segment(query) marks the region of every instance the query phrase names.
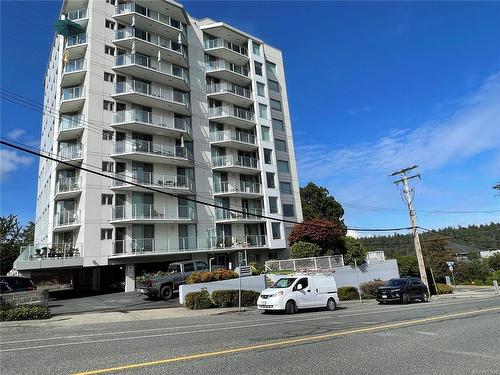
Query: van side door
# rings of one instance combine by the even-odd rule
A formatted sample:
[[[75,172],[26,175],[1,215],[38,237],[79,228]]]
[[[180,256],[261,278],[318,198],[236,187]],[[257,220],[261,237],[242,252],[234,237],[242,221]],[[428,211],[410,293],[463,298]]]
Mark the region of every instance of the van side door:
[[[305,308],[310,307],[314,304],[315,294],[311,291],[310,278],[308,277],[302,277],[297,281],[292,290],[292,296],[296,303],[298,308]],[[301,284],[302,288],[297,287]]]

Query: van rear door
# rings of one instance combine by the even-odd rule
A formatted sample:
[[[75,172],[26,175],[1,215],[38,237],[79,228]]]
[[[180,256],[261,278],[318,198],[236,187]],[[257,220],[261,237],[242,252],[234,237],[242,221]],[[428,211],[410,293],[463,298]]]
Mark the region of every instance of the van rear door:
[[[333,277],[327,276],[320,276],[315,278],[314,282],[315,284],[314,292],[315,296],[315,305],[319,307],[327,306],[325,305],[330,297],[336,297],[337,290],[335,281]]]

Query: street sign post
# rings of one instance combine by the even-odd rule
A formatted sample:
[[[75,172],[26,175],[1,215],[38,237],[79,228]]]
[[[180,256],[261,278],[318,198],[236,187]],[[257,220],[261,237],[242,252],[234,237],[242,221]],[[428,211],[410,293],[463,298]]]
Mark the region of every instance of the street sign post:
[[[446,262],[451,273],[453,282],[453,285],[455,285],[454,275],[453,273],[454,267],[453,267],[455,263],[451,261],[447,262]]]

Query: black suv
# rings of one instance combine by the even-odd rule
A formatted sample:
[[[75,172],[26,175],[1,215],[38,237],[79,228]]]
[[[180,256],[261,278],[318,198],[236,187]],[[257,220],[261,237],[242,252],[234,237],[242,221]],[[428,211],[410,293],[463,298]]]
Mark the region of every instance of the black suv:
[[[429,293],[427,288],[423,282],[419,278],[413,277],[406,277],[402,278],[397,278],[391,279],[384,284],[384,286],[378,288],[376,292],[376,300],[380,303],[395,301],[401,302],[405,304],[417,300],[424,302],[429,301]]]
[[[4,284],[2,287],[2,292],[6,293],[11,292],[31,291],[38,289],[34,283],[31,278],[22,277],[18,276],[0,276],[0,283]]]

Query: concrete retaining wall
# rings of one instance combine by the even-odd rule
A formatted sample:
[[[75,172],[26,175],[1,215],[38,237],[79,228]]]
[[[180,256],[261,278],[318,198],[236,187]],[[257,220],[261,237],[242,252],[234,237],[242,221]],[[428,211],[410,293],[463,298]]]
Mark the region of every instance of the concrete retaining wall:
[[[337,285],[337,287],[350,286],[358,287],[358,283],[362,283],[379,279],[386,281],[392,278],[399,278],[399,272],[396,260],[388,260],[380,263],[361,264],[356,270],[352,267],[348,266],[336,268],[334,275]]]
[[[0,306],[11,305],[25,305],[30,304],[44,306],[48,306],[48,290],[46,289],[44,290],[27,291],[21,292],[17,292],[5,294],[0,295]]]

